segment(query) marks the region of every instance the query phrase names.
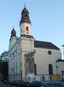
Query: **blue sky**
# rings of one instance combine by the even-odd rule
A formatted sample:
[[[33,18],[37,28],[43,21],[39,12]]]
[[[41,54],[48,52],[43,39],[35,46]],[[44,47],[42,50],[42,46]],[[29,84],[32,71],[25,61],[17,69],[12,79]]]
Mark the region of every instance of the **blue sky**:
[[[14,25],[14,27],[17,33],[17,36],[20,36],[20,30],[19,23],[21,16],[21,12],[24,7],[24,2],[26,2],[26,8],[28,9],[30,17],[32,24],[32,33],[35,38],[42,41],[46,41],[51,42],[58,46],[61,50],[63,48],[60,46],[64,44],[64,0],[0,0],[0,55],[3,51],[8,50],[9,43],[10,33]]]

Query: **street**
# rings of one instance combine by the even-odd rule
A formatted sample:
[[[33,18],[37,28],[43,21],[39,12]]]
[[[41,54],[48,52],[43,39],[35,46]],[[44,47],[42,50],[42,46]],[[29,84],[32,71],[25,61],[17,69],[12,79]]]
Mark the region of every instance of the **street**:
[[[32,84],[32,83],[29,85],[23,86],[21,85],[20,87],[64,87],[64,82],[37,82],[39,83],[34,84],[36,83]],[[20,86],[14,86],[10,84],[5,84],[5,86],[0,86],[3,87],[18,87]]]

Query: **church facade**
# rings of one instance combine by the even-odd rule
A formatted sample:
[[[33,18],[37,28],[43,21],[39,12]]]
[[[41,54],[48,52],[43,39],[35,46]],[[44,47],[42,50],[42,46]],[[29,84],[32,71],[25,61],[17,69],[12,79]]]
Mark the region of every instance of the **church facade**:
[[[20,37],[18,37],[16,36],[16,32],[14,28],[12,29],[10,38],[9,43],[9,52],[8,50],[9,58],[9,81],[15,81],[22,80],[26,80],[28,74],[30,73],[34,73],[36,75],[46,75],[44,74],[48,75],[57,74],[56,65],[56,60],[61,59],[61,53],[59,48],[52,43],[51,42],[47,42],[35,40],[36,39],[32,36],[31,27],[31,21],[30,19],[28,10],[27,10],[25,6],[23,10],[22,9],[20,24],[19,22],[20,30]]]

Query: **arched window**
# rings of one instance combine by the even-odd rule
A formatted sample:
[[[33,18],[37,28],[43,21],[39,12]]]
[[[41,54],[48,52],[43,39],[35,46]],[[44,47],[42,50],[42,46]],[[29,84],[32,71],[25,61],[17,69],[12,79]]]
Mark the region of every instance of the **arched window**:
[[[34,74],[36,75],[37,74],[36,65],[35,63],[34,65]]]
[[[28,31],[28,27],[26,25],[26,31]]]
[[[27,25],[26,27],[26,34],[28,34],[29,33],[29,29]]]
[[[49,64],[49,75],[53,75],[53,65],[51,64]]]

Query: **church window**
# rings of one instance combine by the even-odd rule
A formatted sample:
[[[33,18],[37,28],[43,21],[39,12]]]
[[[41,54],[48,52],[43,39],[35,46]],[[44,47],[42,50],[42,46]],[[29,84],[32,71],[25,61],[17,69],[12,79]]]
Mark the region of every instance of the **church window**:
[[[55,67],[58,68],[58,66]]]
[[[37,72],[37,68],[35,63],[34,65],[34,73],[36,76]]]
[[[52,51],[49,50],[48,53],[50,56],[52,53]]]
[[[22,63],[20,63],[20,66],[22,66]]]
[[[49,75],[53,75],[53,65],[51,64],[49,64]]]
[[[26,31],[28,31],[28,27],[26,27]]]

